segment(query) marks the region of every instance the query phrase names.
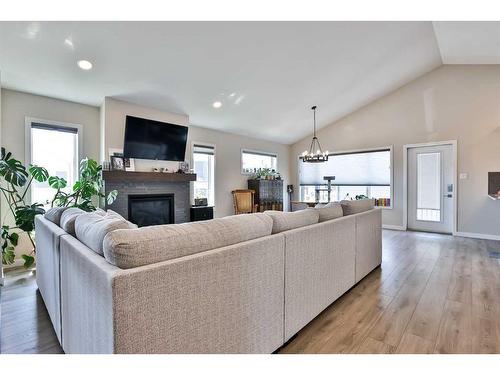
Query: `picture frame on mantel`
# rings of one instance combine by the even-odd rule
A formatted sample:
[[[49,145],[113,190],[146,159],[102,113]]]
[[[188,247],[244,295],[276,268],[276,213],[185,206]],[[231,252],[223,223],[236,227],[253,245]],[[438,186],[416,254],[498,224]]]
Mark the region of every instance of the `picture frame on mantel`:
[[[108,151],[110,158],[111,165],[112,165],[111,158],[113,156],[122,157],[123,159],[124,164],[124,168],[123,170],[130,172],[136,171],[135,170],[135,162],[133,158],[123,158],[123,149],[113,148],[109,148]]]

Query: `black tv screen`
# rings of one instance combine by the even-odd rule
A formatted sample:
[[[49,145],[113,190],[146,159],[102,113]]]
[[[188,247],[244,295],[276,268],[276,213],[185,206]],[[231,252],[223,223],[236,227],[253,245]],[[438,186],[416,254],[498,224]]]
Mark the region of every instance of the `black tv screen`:
[[[126,116],[126,121],[124,145],[124,158],[131,158],[157,160],[184,161],[186,148],[188,127],[146,119],[130,116]]]

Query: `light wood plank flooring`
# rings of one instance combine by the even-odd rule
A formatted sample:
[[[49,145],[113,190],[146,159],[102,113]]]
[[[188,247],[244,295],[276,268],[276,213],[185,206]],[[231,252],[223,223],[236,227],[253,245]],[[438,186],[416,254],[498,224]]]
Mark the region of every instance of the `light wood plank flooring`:
[[[500,251],[500,242],[461,238],[434,234],[411,232],[383,231],[383,264],[324,311],[277,352],[285,353],[500,353],[500,260],[488,257],[488,250]],[[62,353],[39,293],[32,272],[7,272],[6,284],[2,291],[0,335],[0,353]]]
[[[500,242],[480,240],[417,232],[383,231],[383,260],[382,265],[324,311],[304,328],[281,349],[281,353],[500,353],[500,259],[489,258],[489,250],[500,251]]]

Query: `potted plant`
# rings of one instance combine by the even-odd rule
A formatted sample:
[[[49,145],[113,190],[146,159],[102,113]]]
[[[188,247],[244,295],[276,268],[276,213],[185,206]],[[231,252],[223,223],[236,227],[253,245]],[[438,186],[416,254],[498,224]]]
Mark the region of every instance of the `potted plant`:
[[[34,233],[35,227],[34,223],[36,215],[45,213],[44,204],[37,202],[28,203],[27,195],[33,181],[46,182],[56,190],[54,197],[50,202],[44,202],[52,207],[77,207],[87,211],[94,211],[96,208],[95,204],[98,199],[107,198],[107,203],[111,204],[117,197],[117,191],[110,192],[106,198],[102,193],[103,182],[101,173],[102,167],[94,160],[86,158],[80,162],[80,176],[73,186],[71,192],[63,191],[67,186],[67,180],[56,176],[49,176],[47,169],[32,164],[27,168],[19,161],[13,158],[11,153],[2,148],[0,162],[0,190],[6,202],[8,211],[15,225],[2,225],[1,229],[2,253],[2,264],[8,265],[13,263],[15,259],[15,248],[19,243],[19,233],[25,233],[30,241],[31,245],[30,251],[22,255],[26,269],[32,266],[35,260],[34,256],[36,249]]]

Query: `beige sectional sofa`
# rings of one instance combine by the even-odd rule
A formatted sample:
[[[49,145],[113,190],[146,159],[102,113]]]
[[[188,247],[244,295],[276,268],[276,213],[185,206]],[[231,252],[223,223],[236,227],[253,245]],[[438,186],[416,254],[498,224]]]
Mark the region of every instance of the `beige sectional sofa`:
[[[37,282],[63,350],[67,353],[271,353],[280,347],[318,314],[381,263],[381,212],[371,204],[357,211],[358,202],[347,203],[349,207],[333,206],[328,210],[312,209],[291,213],[271,212],[234,216],[202,222],[132,229],[116,229],[117,227],[130,228],[130,223],[114,217],[114,225],[104,225],[110,229],[99,247],[92,225],[103,227],[103,222],[91,214],[65,215],[75,220],[73,236],[59,226],[71,227],[68,223],[52,222],[41,215],[36,218],[37,244]],[[343,217],[343,211],[356,213]]]

